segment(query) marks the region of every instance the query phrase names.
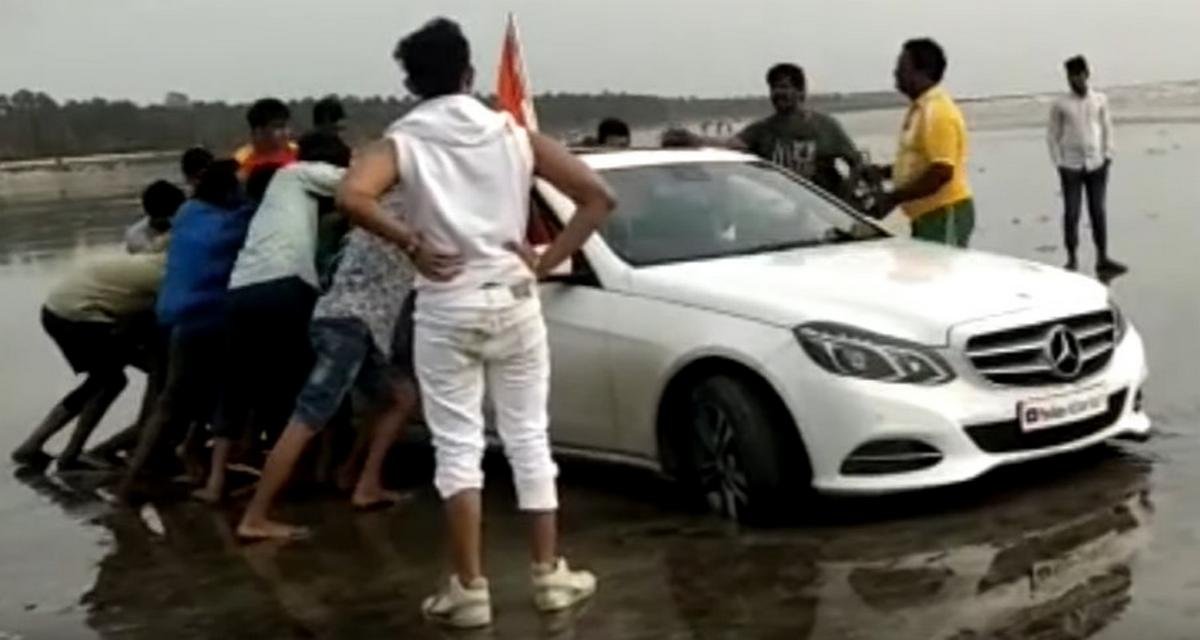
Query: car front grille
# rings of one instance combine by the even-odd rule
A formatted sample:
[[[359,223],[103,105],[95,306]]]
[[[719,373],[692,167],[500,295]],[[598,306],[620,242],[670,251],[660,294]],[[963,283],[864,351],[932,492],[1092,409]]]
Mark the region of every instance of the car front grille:
[[[1036,431],[1024,432],[1018,420],[968,426],[965,431],[975,444],[988,453],[1002,453],[1035,450],[1064,444],[1093,435],[1115,424],[1119,419],[1125,407],[1129,392],[1126,388],[1109,396],[1107,411],[1102,414],[1072,423]]]
[[[1041,386],[1075,382],[1100,372],[1107,366],[1114,352],[1117,334],[1116,319],[1111,309],[1043,323],[974,336],[966,343],[966,355],[976,370],[986,379],[997,384],[1012,386]],[[1060,327],[1067,329],[1078,341],[1082,363],[1077,372],[1065,375],[1054,366],[1047,354],[1047,347],[1052,333]]]

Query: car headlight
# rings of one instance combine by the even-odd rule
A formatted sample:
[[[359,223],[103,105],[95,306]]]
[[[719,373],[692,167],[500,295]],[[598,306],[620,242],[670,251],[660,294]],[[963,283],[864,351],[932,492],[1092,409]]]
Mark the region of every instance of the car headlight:
[[[1128,321],[1125,315],[1119,306],[1115,301],[1109,300],[1109,308],[1113,315],[1114,327],[1114,345],[1120,345],[1124,338],[1128,330]]]
[[[803,324],[795,329],[795,334],[806,353],[822,368],[834,374],[884,382],[929,385],[944,384],[956,378],[953,370],[945,360],[930,348],[903,340],[873,333],[850,326],[825,322]]]

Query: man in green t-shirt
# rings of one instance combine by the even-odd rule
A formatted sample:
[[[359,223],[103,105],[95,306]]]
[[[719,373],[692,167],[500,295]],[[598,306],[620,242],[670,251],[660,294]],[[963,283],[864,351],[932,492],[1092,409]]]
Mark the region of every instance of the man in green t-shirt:
[[[830,116],[806,107],[806,77],[802,68],[789,62],[772,66],[766,77],[775,114],[753,123],[730,139],[711,139],[682,132],[668,132],[663,143],[719,146],[746,151],[803,176],[834,195],[844,198],[848,195],[848,186],[836,163],[840,158],[853,175],[862,163],[860,154],[838,121]]]

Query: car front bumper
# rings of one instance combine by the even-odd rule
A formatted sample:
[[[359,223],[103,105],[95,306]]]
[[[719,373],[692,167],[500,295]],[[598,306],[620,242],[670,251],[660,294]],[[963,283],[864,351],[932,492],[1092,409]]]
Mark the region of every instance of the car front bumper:
[[[950,384],[932,387],[881,383],[835,376],[818,369],[798,350],[773,359],[774,374],[793,383],[784,385],[784,397],[804,440],[812,466],[814,487],[820,492],[834,494],[878,494],[947,486],[974,479],[998,467],[1084,449],[1117,436],[1146,436],[1151,428],[1151,421],[1138,404],[1147,372],[1143,342],[1132,326],[1116,349],[1108,366],[1100,373],[1076,383],[1047,387],[1015,387],[990,384],[971,371],[964,371]],[[1103,392],[1110,397],[1109,413],[1095,418],[1028,434],[1021,432],[1016,411],[1019,403],[1079,391]],[[882,441],[919,443],[941,454],[917,470],[849,472],[844,463],[864,445]]]

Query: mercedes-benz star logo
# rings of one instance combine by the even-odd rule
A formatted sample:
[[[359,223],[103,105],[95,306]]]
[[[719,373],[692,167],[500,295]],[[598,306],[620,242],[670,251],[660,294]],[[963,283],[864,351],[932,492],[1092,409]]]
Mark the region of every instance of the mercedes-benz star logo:
[[[1063,325],[1057,325],[1049,331],[1044,349],[1044,357],[1055,375],[1061,379],[1068,380],[1072,379],[1079,375],[1083,367],[1082,348],[1078,338],[1071,329]]]

